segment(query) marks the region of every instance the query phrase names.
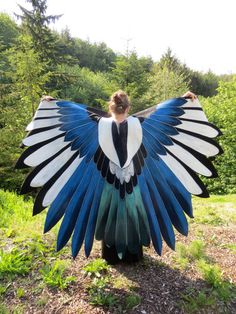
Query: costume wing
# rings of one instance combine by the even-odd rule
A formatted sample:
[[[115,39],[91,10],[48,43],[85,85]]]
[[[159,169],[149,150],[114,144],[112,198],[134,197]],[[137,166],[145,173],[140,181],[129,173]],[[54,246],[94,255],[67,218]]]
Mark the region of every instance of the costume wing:
[[[182,234],[187,235],[188,229],[188,225],[184,212],[192,218],[191,194],[197,195],[203,197],[208,197],[208,193],[203,183],[200,179],[197,174],[200,174],[207,177],[213,177],[217,175],[215,168],[207,157],[212,157],[222,152],[221,148],[213,139],[222,133],[215,126],[209,123],[197,99],[193,101],[183,98],[175,98],[164,102],[156,107],[153,113],[149,113],[149,117],[145,118],[140,118],[143,135],[143,149],[138,161],[141,169],[138,176],[138,185],[140,189],[143,203],[147,213],[148,217],[152,240],[156,250],[160,255],[161,249],[161,235],[169,246],[174,249],[175,245],[175,238],[172,225]]]
[[[191,193],[202,196],[208,195],[205,188],[195,172],[208,176],[216,175],[213,166],[205,156],[213,156],[220,152],[219,146],[211,139],[219,134],[218,130],[208,122],[197,101],[191,102],[183,98],[176,98],[161,104],[149,118],[128,117],[126,121],[118,125],[104,113],[80,104],[64,101],[42,101],[33,120],[26,129],[30,132],[23,142],[25,146],[29,146],[23,153],[16,164],[18,168],[29,166],[34,168],[23,184],[21,193],[26,193],[32,188],[41,188],[35,200],[34,215],[49,206],[45,223],[45,233],[49,230],[63,217],[58,235],[57,249],[64,247],[72,235],[72,254],[75,258],[84,242],[86,256],[89,256],[95,235],[97,240],[103,240],[107,246],[116,246],[117,254],[122,258],[126,251],[137,253],[141,245],[148,246],[151,240],[157,252],[161,255],[162,237],[172,249],[175,245],[175,237],[173,227],[186,236],[188,229],[187,221],[184,212],[192,217],[191,200]]]
[[[41,188],[36,198],[34,206],[33,215],[37,214],[50,205],[47,215],[45,225],[45,233],[49,230],[64,216],[58,236],[57,249],[61,249],[67,242],[74,231],[72,243],[72,248],[73,256],[76,256],[85,238],[85,251],[88,256],[92,247],[97,212],[100,198],[104,183],[103,178],[94,159],[94,156],[99,147],[98,140],[98,121],[104,113],[98,111],[81,104],[77,104],[66,101],[54,101],[42,101],[33,119],[26,129],[29,133],[27,137],[23,140],[23,144],[28,147],[23,153],[16,164],[16,168],[21,168],[29,166],[34,168],[23,183],[22,189],[21,193],[26,193],[33,188]]]

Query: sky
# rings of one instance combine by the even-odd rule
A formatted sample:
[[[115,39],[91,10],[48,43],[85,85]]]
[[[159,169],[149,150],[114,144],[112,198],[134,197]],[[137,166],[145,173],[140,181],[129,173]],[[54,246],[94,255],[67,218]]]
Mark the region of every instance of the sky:
[[[192,69],[205,72],[210,70],[217,74],[227,74],[236,73],[236,0],[138,0],[48,0],[48,14],[64,14],[51,28],[60,31],[68,27],[72,36],[93,42],[104,42],[116,52],[123,53],[135,50],[139,56],[151,56],[154,61],[158,61],[163,53],[170,47],[176,57]],[[25,0],[0,0],[0,11],[5,12],[13,16],[13,12],[20,13],[17,3],[25,7],[29,7]]]

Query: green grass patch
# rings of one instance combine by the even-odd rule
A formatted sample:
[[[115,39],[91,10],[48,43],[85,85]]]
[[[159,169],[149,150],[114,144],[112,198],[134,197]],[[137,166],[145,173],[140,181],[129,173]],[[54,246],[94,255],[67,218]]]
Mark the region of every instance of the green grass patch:
[[[199,270],[204,280],[213,287],[215,288],[219,287],[222,283],[223,281],[222,272],[219,266],[218,265],[210,264],[204,260],[202,259],[198,261],[196,265],[198,270]]]
[[[27,251],[17,249],[13,249],[13,250],[9,252],[5,252],[2,250],[0,250],[0,278],[3,278],[7,276],[13,277],[16,275],[24,275],[29,273],[31,269],[32,265],[32,256],[27,254]]]
[[[198,313],[205,308],[214,306],[216,303],[216,299],[214,295],[209,295],[209,291],[204,290],[199,292],[198,292],[193,289],[188,290],[185,294],[182,294],[183,305],[182,306],[184,310],[188,313]]]
[[[236,194],[230,195],[214,195],[209,198],[203,199],[198,198],[193,196],[194,220],[191,219],[190,222],[202,224],[207,224],[215,226],[224,225],[228,225],[236,222]]]
[[[85,266],[83,267],[83,271],[84,271],[86,275],[91,276],[101,277],[101,275],[107,272],[109,268],[109,266],[105,260],[100,258],[98,258],[90,262]]]
[[[65,289],[72,283],[76,281],[76,277],[72,276],[66,276],[65,273],[68,268],[68,262],[64,261],[55,261],[52,265],[46,264],[40,271],[44,283],[48,286],[54,288]]]
[[[236,244],[230,243],[229,244],[225,244],[221,245],[221,247],[229,249],[229,250],[235,254],[236,254]]]
[[[125,305],[125,309],[127,310],[131,310],[138,306],[141,302],[141,297],[137,294],[130,294],[126,296],[124,301]]]
[[[0,303],[0,314],[10,314],[10,312],[7,307],[3,304]]]
[[[109,307],[115,306],[117,303],[117,297],[113,294],[110,291],[108,286],[110,282],[110,278],[107,276],[103,276],[105,277],[97,278],[95,277],[87,288],[89,296],[89,303],[96,306]]]
[[[138,288],[137,283],[135,283],[126,277],[122,275],[116,277],[112,280],[113,288],[117,289],[130,290],[137,290]]]
[[[189,246],[185,245],[181,243],[178,243],[176,247],[176,254],[173,258],[173,259],[179,268],[184,269],[188,267],[188,265],[194,261],[201,259],[205,257],[205,247],[204,243],[200,240],[194,240]]]

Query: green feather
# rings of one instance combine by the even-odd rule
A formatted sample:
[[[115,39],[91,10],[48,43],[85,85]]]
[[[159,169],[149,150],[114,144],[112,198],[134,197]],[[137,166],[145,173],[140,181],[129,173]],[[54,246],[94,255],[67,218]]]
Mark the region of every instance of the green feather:
[[[117,190],[112,186],[112,194],[110,207],[105,229],[104,242],[105,240],[106,245],[111,246],[115,245],[115,236],[117,213],[118,204],[120,196],[119,195],[119,191]]]
[[[141,240],[141,244],[145,246],[149,246],[150,244],[150,231],[148,219],[146,211],[144,207],[141,195],[140,190],[138,186],[134,187],[133,191],[135,199],[135,204],[138,212],[139,222],[140,234]]]
[[[110,205],[113,189],[112,185],[111,185],[107,183],[104,186],[101,198],[100,205],[98,210],[98,214],[95,232],[95,238],[98,240],[103,240],[104,238],[105,229],[109,212]]]
[[[117,212],[116,226],[115,233],[115,238],[116,248],[118,255],[119,258],[122,259],[124,257],[127,245],[127,213],[125,201],[124,199],[119,199],[118,207]]]
[[[135,205],[135,200],[134,193],[130,194],[127,194],[125,200],[126,200],[127,216],[127,241],[128,251],[131,253],[135,254],[139,252],[141,243],[140,238],[139,218],[137,209]]]

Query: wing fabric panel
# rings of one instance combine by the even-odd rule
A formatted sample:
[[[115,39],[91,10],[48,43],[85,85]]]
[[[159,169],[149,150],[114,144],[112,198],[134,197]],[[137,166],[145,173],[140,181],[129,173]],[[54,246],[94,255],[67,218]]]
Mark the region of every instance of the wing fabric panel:
[[[188,191],[193,194],[204,197],[208,196],[206,189],[196,173],[209,177],[215,177],[217,174],[215,168],[207,157],[216,155],[222,152],[221,147],[212,139],[222,133],[214,126],[209,123],[204,113],[198,100],[191,101],[181,97],[169,100],[157,106],[157,110],[153,113],[141,123],[143,130],[144,139],[143,141],[145,148],[147,144],[148,153],[155,159],[155,153],[158,155],[183,184]],[[170,140],[163,140],[164,133]]]
[[[35,167],[25,180],[22,187],[22,193],[26,193],[33,188],[37,187],[41,188],[36,198],[33,213],[37,214],[50,205],[47,213],[44,231],[47,232],[63,217],[62,223],[58,234],[57,249],[64,247],[73,233],[72,240],[72,255],[75,257],[78,253],[84,240],[85,243],[85,252],[88,257],[92,248],[98,209],[103,188],[104,180],[93,158],[99,146],[98,141],[98,121],[100,117],[93,109],[81,104],[77,104],[66,101],[45,101],[41,102],[33,120],[28,126],[26,130],[30,131],[27,136],[23,141],[24,145],[29,146],[22,154],[17,163],[16,167],[21,168],[26,166]]]

